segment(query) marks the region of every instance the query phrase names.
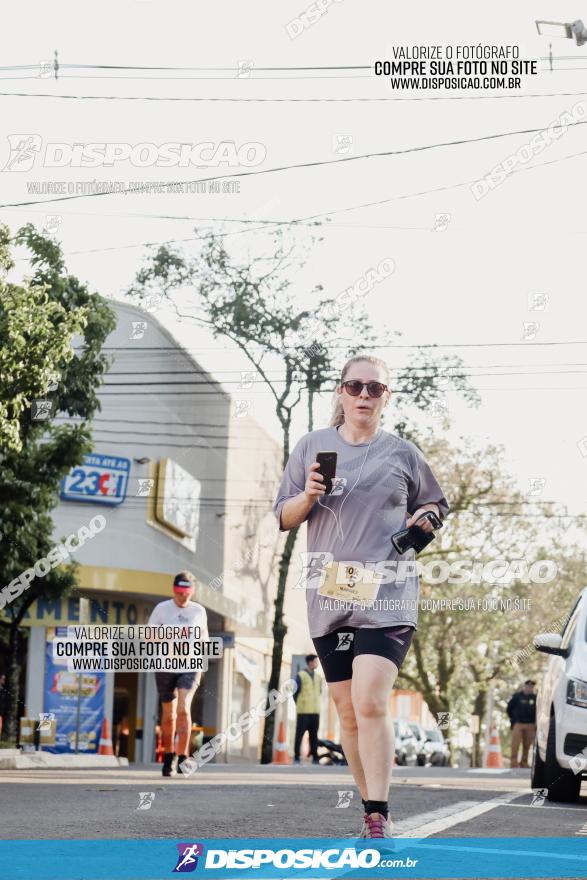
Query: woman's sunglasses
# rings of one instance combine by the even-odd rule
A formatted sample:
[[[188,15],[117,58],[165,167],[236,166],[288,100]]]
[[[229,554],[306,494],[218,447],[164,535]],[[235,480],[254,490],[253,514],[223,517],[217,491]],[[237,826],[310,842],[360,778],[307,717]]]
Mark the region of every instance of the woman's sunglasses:
[[[346,389],[347,392],[350,396],[357,397],[361,394],[364,387],[367,388],[368,395],[372,398],[380,398],[385,391],[390,389],[385,384],[373,381],[372,382],[364,383],[358,380],[350,380],[341,383],[341,387]]]

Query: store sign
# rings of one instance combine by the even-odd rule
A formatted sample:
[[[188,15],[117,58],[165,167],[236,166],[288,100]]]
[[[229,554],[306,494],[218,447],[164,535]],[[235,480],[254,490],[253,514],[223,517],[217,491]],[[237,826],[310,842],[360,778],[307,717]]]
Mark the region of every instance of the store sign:
[[[61,482],[61,498],[65,500],[86,502],[110,505],[119,505],[125,500],[131,464],[130,459],[93,453],[85,456],[83,463],[75,467]]]
[[[126,596],[121,596],[116,593],[95,594],[88,601],[87,615],[80,606],[80,599],[74,596],[46,598],[40,597],[26,610],[21,626],[64,626],[78,623],[95,624],[122,625],[146,624],[155,603],[161,599],[154,598],[150,603]]]
[[[199,520],[201,485],[200,481],[170,459],[164,458],[159,462],[158,472],[156,516],[159,523],[170,529],[180,537],[192,539],[194,551],[199,528]]]

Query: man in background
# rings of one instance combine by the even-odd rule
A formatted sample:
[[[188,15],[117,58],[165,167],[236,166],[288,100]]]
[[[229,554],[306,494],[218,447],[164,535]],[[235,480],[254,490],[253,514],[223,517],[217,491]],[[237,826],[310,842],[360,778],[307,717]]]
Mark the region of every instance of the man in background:
[[[294,700],[296,704],[297,716],[294,749],[294,763],[299,765],[301,742],[305,732],[308,731],[312,763],[319,764],[317,748],[321,696],[323,684],[322,678],[317,674],[318,659],[316,654],[310,654],[305,657],[306,667],[296,675],[297,690],[294,694]]]
[[[536,703],[537,695],[534,689],[535,681],[527,680],[520,691],[514,693],[507,705],[507,712],[510,719],[512,730],[511,755],[511,768],[529,768],[528,759],[529,750],[534,740],[536,731]],[[522,758],[518,763],[518,755],[520,744],[522,744]]]
[[[202,671],[196,672],[156,672],[155,676],[157,688],[162,705],[161,727],[164,753],[162,776],[171,776],[174,771],[173,765],[176,752],[178,757],[177,766],[178,771],[188,755],[191,730],[191,703],[202,676]],[[163,626],[200,627],[200,641],[208,640],[207,613],[203,606],[191,600],[197,584],[196,578],[191,572],[181,571],[173,580],[173,598],[159,603],[154,607],[148,622],[150,626]]]

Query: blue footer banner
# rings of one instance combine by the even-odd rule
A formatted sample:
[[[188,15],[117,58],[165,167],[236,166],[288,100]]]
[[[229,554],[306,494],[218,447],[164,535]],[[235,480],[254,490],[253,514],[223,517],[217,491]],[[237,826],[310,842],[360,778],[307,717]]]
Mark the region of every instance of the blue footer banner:
[[[199,839],[176,841],[170,839],[49,841],[29,840],[0,841],[0,874],[4,880],[101,880],[160,880],[179,874],[191,874],[194,878],[275,878],[281,880],[294,878],[397,878],[514,878],[587,878],[587,840],[568,838],[443,838],[375,840],[304,838]]]

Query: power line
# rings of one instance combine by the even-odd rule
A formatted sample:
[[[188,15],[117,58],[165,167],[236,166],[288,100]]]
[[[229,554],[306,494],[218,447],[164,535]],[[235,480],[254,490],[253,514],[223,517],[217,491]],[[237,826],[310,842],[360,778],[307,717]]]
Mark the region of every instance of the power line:
[[[434,343],[400,344],[393,343],[376,345],[376,349],[400,349],[463,348],[479,348],[531,346],[535,347],[569,345],[586,345],[587,341],[572,341],[500,342],[454,343]],[[191,349],[174,346],[105,346],[100,350],[105,351],[157,352],[161,351],[190,352],[196,354],[200,351],[219,351],[219,347],[205,348],[200,347]],[[349,345],[337,345],[329,343],[329,349],[347,349]]]
[[[516,376],[571,375],[587,375],[587,370],[559,370],[555,371],[543,370],[538,370],[534,372],[504,372],[500,373],[492,372],[470,373],[451,371],[450,378],[454,379],[465,378],[490,377],[495,378]],[[128,381],[115,383],[111,382],[104,382],[101,387],[112,388],[121,387],[125,388],[144,387],[153,387],[164,386],[165,388],[174,387],[210,386],[213,382],[197,380],[179,381],[172,380],[139,382],[140,381]],[[241,380],[222,380],[221,385],[237,385],[244,392],[253,390],[249,388],[243,389]],[[421,375],[412,376],[408,373],[394,377],[398,380],[409,380],[413,378],[429,378]],[[248,385],[267,385],[266,381],[262,378],[253,380]],[[285,384],[287,380],[283,378],[272,378],[272,384]],[[325,392],[333,391],[335,386],[331,388],[320,389]]]
[[[497,369],[517,367],[552,367],[587,366],[587,362],[561,362],[563,363],[541,364],[520,363],[508,364],[495,364],[463,365],[457,369],[462,370],[484,368],[493,368]],[[431,377],[445,374],[446,368],[441,366],[432,365],[416,365],[412,367],[407,364],[400,367],[389,367],[389,371],[393,374],[397,370],[409,370],[408,376],[414,373],[422,373]],[[153,373],[159,375],[208,375],[210,371],[196,369],[190,370],[179,370],[161,371],[154,366]],[[134,370],[109,372],[107,376],[125,376],[144,375],[150,371],[144,368],[140,370]],[[237,374],[243,372],[256,372],[252,370],[247,371],[236,369],[230,370],[213,370],[214,376],[226,374]],[[269,375],[279,373],[279,377],[284,375],[284,370],[265,370],[264,374]],[[450,367],[451,371],[458,368]],[[460,371],[458,375],[465,375]]]
[[[237,66],[225,67],[158,66],[87,64],[60,64],[58,69],[97,69],[120,70],[160,71],[201,72],[227,72],[233,74],[241,69]],[[294,66],[259,67],[253,65],[248,69],[252,72],[260,71],[267,72],[319,70],[371,70],[371,65]]]
[[[302,225],[337,214],[345,213],[370,207],[378,207],[393,202],[447,191],[471,185],[479,181],[479,177],[465,181],[441,186],[426,190],[409,193],[320,213],[302,218],[280,221],[267,220],[247,221],[236,218],[232,220],[227,218],[220,219],[216,222],[256,222],[267,225],[255,228],[236,230],[220,233],[213,233],[220,238],[250,232],[263,231],[267,226],[294,225]],[[64,256],[80,255],[146,246],[153,246],[182,241],[177,239],[160,242],[145,242],[134,245],[118,246],[69,252],[65,252]],[[524,171],[532,171],[540,168],[587,155],[587,151],[581,151],[558,158],[513,170],[511,174],[517,174]],[[200,218],[178,217],[166,215],[152,215],[130,214],[121,216],[136,216],[152,219],[197,220]],[[119,216],[115,214],[90,213],[77,212],[80,216]],[[20,205],[0,205],[7,209],[20,207]],[[200,240],[200,236],[183,239],[183,241]],[[28,261],[28,258],[19,258],[17,262]],[[22,204],[43,204],[43,201]],[[412,229],[412,227],[388,227],[393,228]],[[329,226],[324,226],[321,231],[327,230]],[[356,228],[371,228],[360,225]],[[75,215],[76,212],[68,212]]]
[[[525,129],[480,136],[475,138],[466,138],[395,150],[382,151],[354,156],[343,156],[333,160],[318,160],[250,171],[244,171],[212,176],[192,181],[178,181],[162,182],[160,187],[166,187],[193,184],[242,177],[257,176],[286,171],[335,165],[368,159],[385,158],[396,156],[428,151],[436,149],[484,142],[512,136],[534,134],[544,131],[548,126],[537,128]],[[113,192],[99,192],[62,196],[41,200],[32,200],[25,202],[0,204],[0,208],[17,207],[115,195],[126,194],[132,194],[132,189]],[[580,120],[568,124],[568,128],[575,127],[587,124],[587,120]]]
[[[482,365],[471,367],[414,366],[414,368],[407,366],[394,368],[390,366],[389,371],[396,380],[419,378],[454,378],[516,376],[563,375],[571,373],[585,374],[586,370],[551,370],[550,367],[580,366],[587,366],[587,363],[572,363],[570,364],[548,364]],[[152,371],[144,368],[140,370],[119,372],[110,372],[106,374],[108,378],[119,376],[143,376],[151,372],[155,375],[181,375],[185,376],[206,375],[208,371],[196,370],[159,371],[155,367]],[[125,385],[139,385],[194,384],[194,382],[157,381],[137,382],[127,380],[120,383],[103,383],[112,386],[116,384]],[[497,370],[505,369],[509,366],[517,366],[537,369],[531,372],[468,372],[472,370],[490,368]],[[280,382],[286,381],[284,372],[280,370],[278,375],[274,375],[277,371],[266,371],[266,375],[271,375],[271,381]],[[243,379],[216,379],[217,382],[230,385],[235,384],[243,387]],[[247,380],[247,385],[256,384],[265,384],[266,380],[263,378]],[[239,369],[230,371],[213,371],[215,377],[224,373],[240,373]],[[451,371],[447,377],[447,369]]]
[[[245,77],[232,76],[162,76],[128,75],[124,76],[114,75],[103,75],[67,74],[60,75],[60,79],[83,79],[99,81],[109,80],[122,81],[174,82],[181,81],[198,82],[231,82],[237,79],[243,81]],[[245,78],[249,82],[284,81],[300,81],[333,80],[339,81],[365,79],[372,79],[372,74],[315,75],[298,75],[250,77]],[[19,79],[32,79],[35,77],[15,77]],[[233,73],[236,73],[236,68],[233,68]]]
[[[406,97],[314,97],[302,98],[298,97],[262,98],[254,97],[250,98],[234,97],[155,96],[137,95],[130,96],[114,95],[84,95],[16,92],[10,93],[0,93],[0,97],[27,97],[69,100],[141,101],[151,102],[226,103],[385,103],[389,102],[400,103],[447,101],[507,100],[517,99],[585,96],[587,92],[565,92],[497,95],[475,95],[423,97],[412,96]]]

